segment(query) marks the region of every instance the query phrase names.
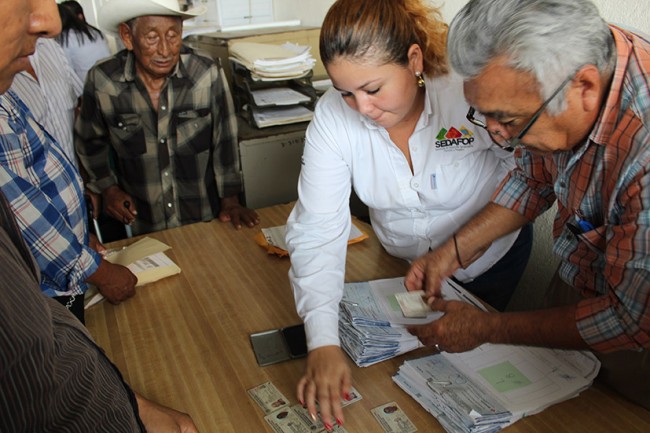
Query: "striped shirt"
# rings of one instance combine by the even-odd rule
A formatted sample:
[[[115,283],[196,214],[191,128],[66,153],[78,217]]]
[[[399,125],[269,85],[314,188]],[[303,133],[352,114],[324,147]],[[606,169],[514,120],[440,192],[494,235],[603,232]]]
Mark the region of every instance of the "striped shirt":
[[[48,296],[63,296],[84,293],[87,288],[85,280],[96,271],[101,260],[101,256],[88,247],[87,219],[83,197],[82,181],[77,170],[64,155],[63,151],[35,120],[27,108],[18,97],[10,91],[0,96],[0,188],[8,200],[16,216],[22,235],[41,269],[41,289]]]
[[[580,335],[592,349],[601,352],[650,347],[650,43],[635,35],[611,26],[616,44],[617,62],[609,94],[587,142],[569,151],[542,156],[523,151],[517,161],[518,169],[514,170],[494,198],[495,202],[533,219],[549,207],[557,197],[558,209],[554,224],[554,251],[561,259],[559,271],[561,278],[580,291],[585,298],[578,305],[576,320]]]
[[[115,184],[134,198],[138,214],[133,226],[134,233],[144,233],[200,221],[208,221],[219,215],[220,197],[233,197],[242,191],[237,142],[235,112],[225,76],[212,60],[196,54],[189,48],[183,46],[178,64],[161,90],[158,111],[153,108],[146,88],[135,72],[135,58],[131,52],[124,50],[107,60],[100,62],[89,72],[84,91],[81,113],[76,125],[76,146],[80,159],[90,176],[89,188],[99,192]],[[115,156],[115,164],[110,163],[109,156],[113,152]]]
[[[144,432],[139,416],[135,397],[117,369],[92,340],[86,329],[59,303],[42,295],[38,288],[38,271],[24,242],[4,196],[0,192],[0,267],[11,272],[4,272],[0,281],[0,432],[22,433],[43,432],[111,432],[115,433]]]
[[[75,111],[83,89],[83,84],[68,62],[61,46],[55,40],[44,38],[39,38],[36,45],[36,52],[29,58],[38,80],[34,79],[30,74],[24,71],[16,75],[10,89],[25,103],[38,123],[44,126],[45,128],[61,146],[70,160],[77,168],[73,139],[73,131]]]

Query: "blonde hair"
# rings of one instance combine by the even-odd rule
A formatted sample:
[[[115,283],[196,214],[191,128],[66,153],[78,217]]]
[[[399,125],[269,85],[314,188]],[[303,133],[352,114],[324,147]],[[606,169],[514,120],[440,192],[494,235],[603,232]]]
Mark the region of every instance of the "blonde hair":
[[[394,63],[401,65],[408,64],[408,50],[413,43],[419,45],[423,53],[424,73],[430,76],[445,75],[448,71],[446,44],[447,26],[443,21],[440,10],[424,4],[423,0],[338,0],[330,8],[321,27],[320,40],[320,53],[322,61],[325,66],[341,57],[378,64]]]

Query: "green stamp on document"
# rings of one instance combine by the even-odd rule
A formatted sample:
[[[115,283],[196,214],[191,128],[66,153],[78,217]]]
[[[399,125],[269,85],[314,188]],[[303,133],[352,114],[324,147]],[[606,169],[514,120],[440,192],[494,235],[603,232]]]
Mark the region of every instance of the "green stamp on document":
[[[531,384],[531,381],[509,361],[506,361],[480,370],[477,372],[497,390],[497,391],[502,393],[525,387]]]

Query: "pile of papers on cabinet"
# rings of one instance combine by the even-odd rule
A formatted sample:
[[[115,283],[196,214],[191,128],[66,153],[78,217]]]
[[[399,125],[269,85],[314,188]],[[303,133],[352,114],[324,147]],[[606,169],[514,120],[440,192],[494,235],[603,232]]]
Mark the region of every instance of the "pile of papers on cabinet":
[[[245,116],[254,127],[262,128],[310,121],[313,117],[313,108],[317,99],[317,95],[311,83],[312,70],[317,62],[310,54],[310,47],[287,43],[280,45],[245,42],[233,43],[230,51],[233,68],[233,76],[235,91],[235,103],[238,111]]]
[[[551,405],[576,396],[591,385],[600,368],[600,361],[590,352],[559,350],[518,346],[484,344],[471,351],[453,354],[444,352],[405,362],[392,379],[437,419],[446,431],[476,433],[495,432],[515,422],[525,416],[537,413]]]
[[[420,341],[406,330],[406,326],[410,325],[427,323],[441,316],[441,313],[430,311],[424,317],[416,318],[404,317],[395,295],[406,291],[403,277],[365,282],[345,284],[344,293],[340,304],[339,331],[342,348],[358,366],[365,367],[422,347]],[[443,283],[442,292],[444,297],[471,303],[481,308],[480,303],[462,288],[451,281]]]
[[[294,79],[303,77],[310,74],[317,61],[310,54],[311,47],[299,45],[287,42],[281,45],[246,42],[233,43],[230,49],[231,60],[241,64],[251,71],[253,79],[266,81]]]

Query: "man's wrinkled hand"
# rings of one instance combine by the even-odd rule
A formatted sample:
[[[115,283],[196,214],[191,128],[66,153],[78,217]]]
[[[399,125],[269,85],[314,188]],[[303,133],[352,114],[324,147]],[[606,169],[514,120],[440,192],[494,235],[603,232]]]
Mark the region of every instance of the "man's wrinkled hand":
[[[101,263],[98,269],[88,278],[88,282],[95,285],[103,296],[112,304],[118,304],[135,295],[135,286],[137,283],[137,277],[127,268],[123,266],[110,263],[106,260],[102,259]]]
[[[230,221],[236,229],[240,229],[244,224],[248,227],[253,227],[258,224],[260,221],[259,217],[255,211],[242,206],[239,203],[237,197],[222,198],[221,210],[219,214],[219,220],[222,222],[226,222]]]
[[[489,341],[490,332],[492,324],[491,320],[496,313],[488,313],[466,303],[454,300],[448,301],[439,298],[431,297],[428,302],[433,311],[439,311],[445,313],[442,317],[428,324],[409,326],[408,331],[419,338],[422,343],[428,346],[437,346],[441,351],[452,352],[463,352],[474,348]]]

